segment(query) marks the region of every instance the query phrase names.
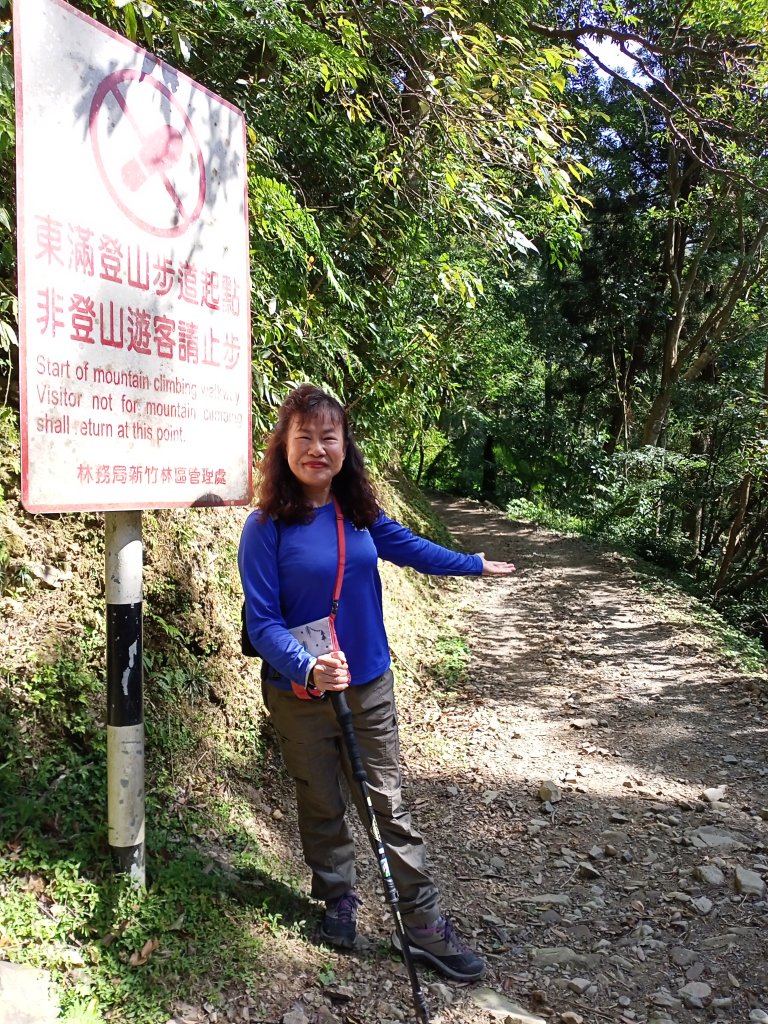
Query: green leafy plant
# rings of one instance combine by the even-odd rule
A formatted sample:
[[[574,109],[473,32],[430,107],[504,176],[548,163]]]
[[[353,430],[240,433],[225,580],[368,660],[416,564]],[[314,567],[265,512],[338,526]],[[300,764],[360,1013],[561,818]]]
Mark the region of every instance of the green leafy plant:
[[[318,973],[318,979],[323,986],[330,986],[335,984],[337,980],[336,973],[330,965],[327,964],[322,967]]]
[[[435,644],[435,651],[436,659],[433,670],[437,678],[440,687],[449,690],[460,687],[466,678],[470,655],[470,651],[466,641],[458,636],[441,637]]]

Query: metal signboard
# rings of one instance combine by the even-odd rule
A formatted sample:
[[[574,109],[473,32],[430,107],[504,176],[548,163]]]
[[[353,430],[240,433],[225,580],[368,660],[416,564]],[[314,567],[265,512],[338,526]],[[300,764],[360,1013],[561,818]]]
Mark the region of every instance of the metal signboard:
[[[19,249],[21,330],[22,496],[28,511],[112,510],[248,503],[251,492],[251,412],[249,282],[245,125],[241,111],[165,63],[59,0],[17,0],[13,8],[17,88]]]

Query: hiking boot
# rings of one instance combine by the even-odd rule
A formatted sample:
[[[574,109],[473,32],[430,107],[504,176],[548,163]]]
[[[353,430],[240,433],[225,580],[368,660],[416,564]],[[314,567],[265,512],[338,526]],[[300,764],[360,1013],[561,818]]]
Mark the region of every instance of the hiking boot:
[[[442,916],[428,925],[420,927],[407,927],[406,931],[411,957],[415,960],[423,961],[447,977],[459,981],[474,981],[483,977],[487,969],[487,963],[471,949],[457,934],[449,918]],[[400,952],[401,948],[397,934],[391,939],[396,949]]]
[[[326,910],[321,924],[320,933],[322,940],[330,945],[350,950],[356,948],[356,933],[357,911],[362,902],[355,891],[349,890],[339,898],[326,902]]]

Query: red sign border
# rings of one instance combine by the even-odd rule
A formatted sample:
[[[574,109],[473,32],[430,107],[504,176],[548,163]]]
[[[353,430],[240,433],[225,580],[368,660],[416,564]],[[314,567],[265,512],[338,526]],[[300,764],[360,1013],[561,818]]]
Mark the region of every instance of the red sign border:
[[[178,508],[246,506],[252,501],[253,476],[252,401],[248,402],[247,423],[248,468],[246,495],[198,506],[197,499],[186,501],[82,503],[39,504],[29,501],[29,454],[27,441],[28,433],[26,339],[27,335],[26,280],[26,255],[22,248],[22,240],[26,238],[25,201],[22,48],[22,4],[28,7],[34,0],[13,0],[13,34],[16,104],[17,268],[20,304],[19,308],[21,466],[21,500],[26,511],[33,514],[173,509]],[[237,115],[241,123],[244,155],[247,151],[246,118],[238,107],[156,56],[62,0],[45,0],[84,22],[160,68],[166,68],[193,89],[200,91]],[[247,337],[247,392],[252,397],[250,286],[245,297]],[[243,203],[246,252],[250,253],[248,218],[247,168],[244,174],[244,190]],[[250,265],[248,265],[248,280],[250,285]]]

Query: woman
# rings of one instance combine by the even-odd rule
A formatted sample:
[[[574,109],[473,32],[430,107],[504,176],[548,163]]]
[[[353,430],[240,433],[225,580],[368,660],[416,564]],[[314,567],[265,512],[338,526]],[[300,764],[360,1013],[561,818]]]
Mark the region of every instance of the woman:
[[[327,944],[354,949],[359,898],[355,890],[355,850],[345,815],[349,789],[364,822],[366,817],[358,786],[354,785],[331,701],[296,699],[296,685],[319,698],[329,691],[346,690],[375,812],[400,900],[401,913],[412,954],[454,980],[473,981],[484,975],[487,964],[458,937],[452,924],[441,912],[438,891],[427,867],[424,844],[402,803],[398,731],[389,648],[384,626],[378,558],[434,575],[483,575],[512,573],[514,565],[455,552],[420,538],[384,515],[379,507],[343,407],[320,388],[302,384],[283,402],[263,460],[258,509],[248,518],[242,534],[238,562],[245,596],[246,626],[250,640],[266,664],[264,695],[288,771],[295,781],[300,833],[305,860],[312,872],[312,895],[326,905],[320,933]],[[314,658],[288,630],[329,615],[339,555],[334,498],[343,512],[346,564],[335,623],[339,649]]]

